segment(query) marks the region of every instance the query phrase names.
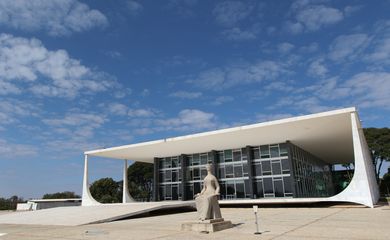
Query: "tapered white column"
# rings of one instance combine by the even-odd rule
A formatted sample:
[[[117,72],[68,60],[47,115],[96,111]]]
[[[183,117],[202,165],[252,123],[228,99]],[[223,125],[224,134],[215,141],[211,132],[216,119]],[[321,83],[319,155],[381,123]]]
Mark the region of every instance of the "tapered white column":
[[[135,201],[131,196],[128,189],[128,173],[127,175],[128,165],[127,160],[124,160],[123,177],[123,191],[122,202],[125,203],[135,202]]]
[[[82,206],[90,206],[97,205],[101,204],[93,198],[91,194],[89,189],[88,174],[88,155],[85,155],[84,168],[83,184],[82,201]]]
[[[353,145],[355,162],[354,163],[354,174],[352,179],[348,186],[340,193],[332,197],[328,198],[328,200],[335,201],[346,201],[358,203],[368,206],[372,208],[378,202],[379,196],[379,192],[375,177],[375,173],[373,167],[372,161],[368,146],[366,142],[363,130],[360,124],[360,121],[355,111],[351,115],[352,139],[352,143]]]

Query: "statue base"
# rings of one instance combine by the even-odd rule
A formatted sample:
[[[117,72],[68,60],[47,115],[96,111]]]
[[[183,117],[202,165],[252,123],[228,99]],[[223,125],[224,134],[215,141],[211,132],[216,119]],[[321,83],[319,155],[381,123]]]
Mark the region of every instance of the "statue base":
[[[215,232],[227,229],[233,227],[231,221],[226,221],[222,218],[217,218],[219,219],[212,219],[194,222],[190,222],[184,223],[181,226],[181,230],[184,231],[206,232]]]

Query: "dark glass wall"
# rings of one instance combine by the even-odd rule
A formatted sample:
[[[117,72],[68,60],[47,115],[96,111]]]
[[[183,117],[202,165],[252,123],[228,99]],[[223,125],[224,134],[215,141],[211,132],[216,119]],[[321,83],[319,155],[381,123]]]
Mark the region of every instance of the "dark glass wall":
[[[155,158],[158,165],[157,169],[159,176],[155,196],[158,196],[159,200],[190,200],[201,191],[203,180],[207,174],[206,164],[213,163],[214,167],[214,173],[219,181],[220,187],[220,199],[278,198],[295,197],[320,197],[333,195],[333,188],[329,167],[322,161],[314,156],[289,142],[285,143],[256,146],[249,146],[239,149],[228,149],[220,151],[212,151],[205,153],[199,153],[164,158]],[[182,164],[179,159],[184,159]]]
[[[331,167],[327,164],[318,158],[306,151],[292,144],[289,144],[290,152],[293,165],[294,183],[294,187],[296,193],[294,197],[326,197],[334,195],[334,189],[332,181]]]

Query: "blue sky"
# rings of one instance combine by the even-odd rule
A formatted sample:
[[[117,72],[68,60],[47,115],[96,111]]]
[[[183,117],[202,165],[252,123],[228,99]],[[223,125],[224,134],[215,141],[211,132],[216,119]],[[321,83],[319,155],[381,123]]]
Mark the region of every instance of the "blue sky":
[[[390,1],[340,1],[318,0],[274,1],[210,1],[188,0],[153,1],[58,0],[48,1],[1,0],[0,5],[0,196],[7,197],[15,194],[26,198],[40,197],[45,193],[64,191],[81,192],[84,150],[121,145],[215,129],[353,106],[358,108],[364,127],[389,127],[390,111]],[[102,159],[92,159],[90,169],[92,181],[105,176],[121,180],[122,161]]]

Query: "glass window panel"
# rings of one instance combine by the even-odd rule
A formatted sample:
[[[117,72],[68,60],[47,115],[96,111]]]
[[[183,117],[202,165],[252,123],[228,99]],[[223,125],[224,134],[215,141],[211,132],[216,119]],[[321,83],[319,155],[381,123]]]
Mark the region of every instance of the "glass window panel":
[[[187,168],[187,173],[186,177],[187,179],[185,180],[189,181],[192,181],[193,179],[193,169],[191,168]]]
[[[172,168],[179,167],[180,165],[179,166],[179,161],[177,157],[173,157],[175,158],[172,158]]]
[[[225,168],[226,167],[223,166],[219,167],[219,178],[223,178],[221,179],[225,178]]]
[[[172,177],[171,174],[171,170],[167,170],[166,172],[165,170],[165,182],[171,182]]]
[[[262,167],[263,175],[264,173],[265,172],[271,172],[271,166],[270,161],[262,161],[261,163]]]
[[[202,154],[200,157],[201,164],[204,165],[208,163],[208,161],[207,152],[206,154]]]
[[[247,155],[246,148],[242,148],[241,151],[241,157],[243,161],[247,160]]]
[[[196,182],[192,183],[194,184],[194,195],[201,192],[201,186],[200,182]]]
[[[178,180],[178,171],[172,171],[172,182],[177,182]]]
[[[179,185],[175,184],[173,185],[172,186],[172,200],[177,200],[179,199],[178,186]]]
[[[163,185],[159,187],[159,196],[160,200],[165,200],[165,188]]]
[[[277,157],[279,157],[279,149],[278,145],[274,145],[270,146],[270,153],[272,158]]]
[[[256,188],[255,195],[256,193],[256,198],[260,198],[264,197],[263,186],[263,182],[261,181],[256,181]]]
[[[248,176],[248,166],[247,162],[243,162],[243,176]]]
[[[273,162],[272,165],[272,174],[277,175],[281,174],[281,165],[279,161],[275,162]]]
[[[274,183],[273,181],[274,185],[275,191],[275,197],[284,197],[283,182],[284,181],[278,180],[275,181],[274,179]]]
[[[234,151],[233,154],[233,161],[241,161],[241,152],[239,151]]]
[[[172,158],[169,157],[165,158],[165,162],[164,160],[165,164],[165,168],[171,168],[172,164],[171,163],[171,159]]]
[[[280,156],[288,156],[287,144],[285,143],[281,143],[283,144],[279,144]]]
[[[290,170],[289,161],[288,159],[282,159],[281,162],[282,166],[282,170]]]
[[[273,194],[274,192],[273,187],[273,183],[272,178],[263,178],[264,188],[264,194]]]
[[[194,194],[193,189],[193,184],[189,183],[191,184],[187,184],[186,189],[187,199],[193,199]]]
[[[164,167],[164,163],[165,165],[164,160],[165,159],[160,159],[159,162],[159,169],[165,168]]]
[[[223,152],[218,152],[218,161],[221,163],[225,162],[224,161],[224,156]]]
[[[192,156],[190,155],[188,155],[186,159],[186,165],[188,166],[192,166]]]
[[[259,148],[253,148],[254,159],[260,159],[260,153]]]
[[[207,176],[207,172],[206,168],[202,168],[201,171],[201,179],[203,179]]]
[[[236,197],[239,198],[245,198],[245,192],[244,181],[236,181]]]
[[[227,191],[226,189],[226,191],[227,195],[231,195],[234,196],[235,192],[235,188],[234,183],[235,182],[230,181],[226,182]]]
[[[261,167],[262,167],[260,163],[256,163],[255,166],[255,176],[262,176],[262,171]]]
[[[246,180],[244,180],[245,188],[246,197],[251,197],[250,194],[250,184],[249,186],[250,183],[248,179]]]
[[[223,183],[221,183],[220,186],[220,194],[224,196],[226,195],[226,185]]]
[[[166,186],[165,184],[165,196],[169,198],[171,198],[172,197],[171,184],[167,184]]]
[[[224,152],[224,156],[225,162],[231,162],[232,160],[232,151],[230,150],[225,150]]]
[[[165,172],[161,171],[159,173],[159,182],[162,183],[165,181],[164,177],[164,173]]]
[[[261,158],[270,158],[269,145],[264,145],[260,146],[260,154]]]
[[[242,165],[234,165],[234,177],[242,177],[243,175]]]
[[[199,165],[200,161],[200,157],[199,154],[193,154],[193,161],[192,159],[193,163],[192,165]]]
[[[227,178],[233,178],[234,174],[233,176],[233,165],[225,165],[226,177]]]
[[[193,180],[200,180],[200,173],[199,168],[195,167],[197,168],[193,168]]]

